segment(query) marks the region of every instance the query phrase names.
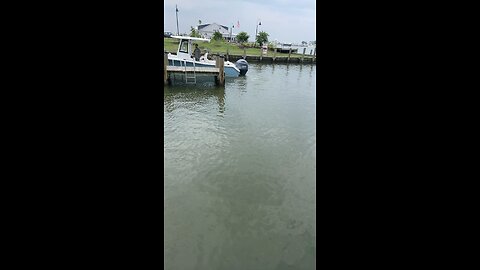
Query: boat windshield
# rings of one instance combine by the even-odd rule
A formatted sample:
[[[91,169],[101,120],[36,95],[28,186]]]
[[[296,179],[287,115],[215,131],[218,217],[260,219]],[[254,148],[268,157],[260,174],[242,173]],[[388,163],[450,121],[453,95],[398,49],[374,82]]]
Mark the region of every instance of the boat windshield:
[[[179,52],[188,53],[188,40],[182,40],[180,44],[179,51]]]

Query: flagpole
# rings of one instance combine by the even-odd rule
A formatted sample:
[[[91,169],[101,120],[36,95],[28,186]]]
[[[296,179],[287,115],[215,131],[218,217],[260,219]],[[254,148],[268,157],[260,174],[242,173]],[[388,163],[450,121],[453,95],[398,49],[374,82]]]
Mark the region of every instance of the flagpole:
[[[176,4],[176,14],[177,28],[177,36],[179,36],[179,32],[178,21],[178,8]]]

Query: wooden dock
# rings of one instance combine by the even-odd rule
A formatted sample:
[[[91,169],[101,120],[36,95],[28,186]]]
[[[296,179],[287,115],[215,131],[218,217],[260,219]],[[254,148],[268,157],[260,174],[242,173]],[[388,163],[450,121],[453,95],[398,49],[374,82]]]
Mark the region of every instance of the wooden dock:
[[[164,84],[171,84],[172,79],[170,75],[176,73],[185,74],[185,82],[188,83],[188,79],[194,79],[193,83],[197,84],[196,83],[196,78],[197,74],[210,75],[215,76],[215,80],[216,84],[224,86],[225,81],[224,66],[224,57],[222,56],[216,58],[216,67],[205,67],[183,66],[168,66],[168,53],[164,53]],[[193,76],[188,76],[193,74]]]

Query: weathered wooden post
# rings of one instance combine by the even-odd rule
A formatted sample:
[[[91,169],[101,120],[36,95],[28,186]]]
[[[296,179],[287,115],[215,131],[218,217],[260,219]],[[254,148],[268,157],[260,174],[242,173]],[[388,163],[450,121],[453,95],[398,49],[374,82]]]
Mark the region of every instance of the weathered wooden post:
[[[168,74],[167,70],[168,62],[168,53],[166,52],[164,52],[164,85],[166,85],[168,80]]]
[[[220,63],[219,67],[220,69],[219,71],[220,85],[222,85],[223,86],[225,81],[224,64],[224,56],[222,55],[221,57],[220,55],[219,62],[220,60],[219,65]]]
[[[224,57],[225,56],[221,55],[216,59],[216,67],[219,68],[219,73],[216,79],[216,81],[217,85],[221,85],[223,86],[225,82],[224,69]]]
[[[246,59],[246,49],[244,46],[243,50],[244,49],[243,55],[243,59]]]
[[[290,62],[291,50],[291,46],[289,49],[289,53],[287,61]]]
[[[275,48],[274,47],[273,61],[274,62],[276,58],[276,53],[277,49]]]
[[[315,47],[313,56],[312,60],[312,64],[315,60],[316,56],[316,47]]]
[[[302,64],[303,63],[306,49],[305,47],[303,50],[302,58],[301,59]]]
[[[218,68],[219,66],[219,60],[216,56],[214,59],[215,61],[215,67]],[[218,73],[216,76],[215,74],[215,82],[218,86],[219,77]]]
[[[229,60],[229,49],[227,46],[227,58],[226,56],[228,62]]]
[[[261,45],[260,48],[260,56],[259,61],[262,61],[263,55],[263,49]]]

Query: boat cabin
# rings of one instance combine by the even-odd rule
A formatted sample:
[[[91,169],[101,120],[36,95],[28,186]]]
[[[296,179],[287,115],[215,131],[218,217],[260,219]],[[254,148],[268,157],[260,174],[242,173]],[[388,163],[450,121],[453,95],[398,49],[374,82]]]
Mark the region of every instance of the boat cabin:
[[[177,51],[177,57],[183,59],[192,59],[192,55],[194,50],[194,46],[192,41],[200,41],[209,42],[210,40],[211,39],[198,38],[194,37],[180,36],[172,36],[172,38],[180,39],[179,40],[179,45]]]

